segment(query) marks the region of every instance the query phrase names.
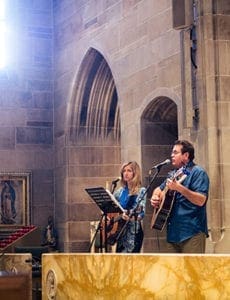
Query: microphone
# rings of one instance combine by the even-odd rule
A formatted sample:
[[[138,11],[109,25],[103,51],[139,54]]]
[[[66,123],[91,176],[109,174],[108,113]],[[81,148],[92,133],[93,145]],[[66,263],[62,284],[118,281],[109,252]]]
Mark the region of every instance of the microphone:
[[[117,184],[117,181],[118,183],[121,179],[121,177],[119,177],[111,182],[113,183],[111,184]]]
[[[171,160],[169,159],[167,159],[162,162],[152,167],[150,170],[156,169],[160,169],[162,166],[167,165],[171,163]]]

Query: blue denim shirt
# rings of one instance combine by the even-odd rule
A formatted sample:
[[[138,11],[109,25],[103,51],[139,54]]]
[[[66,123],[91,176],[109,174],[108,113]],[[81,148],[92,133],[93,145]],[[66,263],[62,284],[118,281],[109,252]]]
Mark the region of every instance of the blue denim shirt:
[[[180,193],[176,192],[174,203],[167,224],[167,242],[173,242],[178,243],[190,238],[198,233],[203,232],[208,236],[207,220],[206,209],[206,201],[203,206],[199,206],[192,203],[188,200],[182,195]],[[182,183],[184,186],[193,191],[203,194],[208,197],[209,185],[209,179],[207,174],[204,169],[196,165],[192,162],[188,162],[190,163],[186,166],[187,176]],[[166,182],[165,180],[160,187],[163,190],[165,186]]]
[[[138,212],[139,210],[138,216],[142,218],[143,219],[145,214],[146,196],[145,191],[146,193],[146,189],[145,187],[141,187],[138,194],[136,195],[129,195],[129,192],[127,187],[123,187],[125,188],[119,188],[114,194],[115,198],[119,201],[121,205],[124,209],[129,210],[135,209],[138,204],[139,204],[139,207]],[[139,202],[140,200],[140,204]]]

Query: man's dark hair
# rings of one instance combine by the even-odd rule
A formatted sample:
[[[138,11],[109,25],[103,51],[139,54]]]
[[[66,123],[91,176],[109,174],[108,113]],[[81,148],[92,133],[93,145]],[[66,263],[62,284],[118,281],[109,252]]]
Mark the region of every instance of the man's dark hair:
[[[189,158],[191,161],[194,160],[194,147],[189,141],[185,140],[179,140],[175,141],[174,145],[180,145],[182,146],[181,150],[182,154],[186,153],[187,151],[189,154]]]

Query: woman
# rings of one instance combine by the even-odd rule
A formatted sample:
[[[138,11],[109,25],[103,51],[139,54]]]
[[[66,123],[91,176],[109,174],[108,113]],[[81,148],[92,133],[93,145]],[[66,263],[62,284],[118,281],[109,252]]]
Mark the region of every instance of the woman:
[[[139,165],[134,161],[123,164],[121,168],[121,187],[113,193],[115,197],[126,212],[122,216],[123,220],[125,220],[124,229],[117,242],[116,252],[131,253],[136,253],[140,252],[142,246],[143,238],[144,234],[143,233],[141,221],[144,217],[146,198],[146,188],[141,186],[141,173]]]

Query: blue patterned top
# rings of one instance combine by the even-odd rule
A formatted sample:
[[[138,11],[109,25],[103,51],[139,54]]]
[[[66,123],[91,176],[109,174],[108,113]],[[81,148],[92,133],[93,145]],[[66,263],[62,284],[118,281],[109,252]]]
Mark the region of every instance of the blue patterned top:
[[[132,219],[126,223],[124,232],[117,242],[117,248],[116,252],[131,253],[136,253],[140,252],[143,240],[143,232],[141,224],[141,220]],[[114,192],[114,196],[125,210],[127,210],[129,215],[131,215],[133,211],[137,208],[137,217],[143,219],[145,214],[146,196],[146,188],[144,187],[140,188],[137,195],[130,195],[127,187],[122,187]]]

